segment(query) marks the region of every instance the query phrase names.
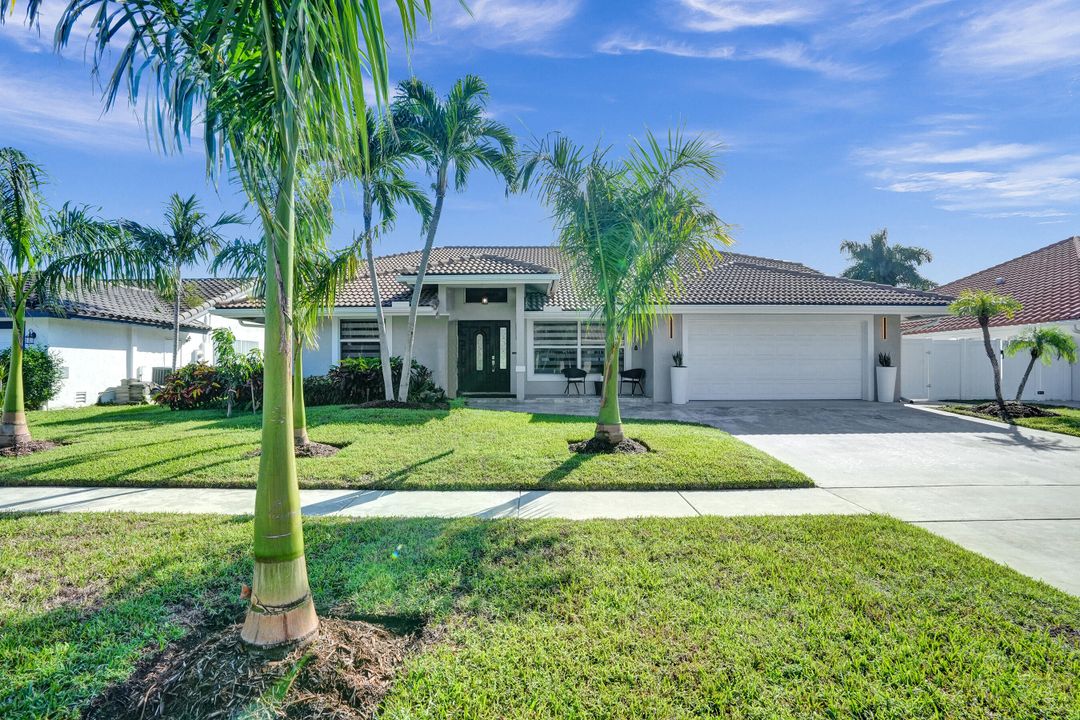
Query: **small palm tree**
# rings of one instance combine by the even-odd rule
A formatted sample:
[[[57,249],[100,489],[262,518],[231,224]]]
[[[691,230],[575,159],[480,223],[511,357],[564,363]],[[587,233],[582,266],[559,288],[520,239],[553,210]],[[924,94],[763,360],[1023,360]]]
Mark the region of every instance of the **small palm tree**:
[[[222,227],[247,223],[240,214],[224,213],[212,221],[200,208],[200,203],[194,194],[185,199],[175,192],[167,202],[165,214],[166,229],[151,228],[132,221],[124,221],[124,228],[141,243],[146,251],[159,259],[157,281],[173,304],[173,337],[172,370],[177,370],[180,347],[180,310],[184,299],[183,280],[183,268],[208,259],[225,242],[220,232]]]
[[[393,104],[393,120],[403,138],[425,164],[433,182],[434,201],[410,302],[409,331],[404,357],[404,368],[411,367],[418,307],[424,279],[451,178],[457,191],[465,189],[471,171],[478,166],[486,168],[505,180],[508,192],[513,188],[515,177],[515,138],[506,126],[490,118],[486,111],[488,92],[486,83],[477,76],[468,75],[455,83],[445,98],[440,98],[432,87],[415,78],[400,83],[398,97]],[[398,398],[407,401],[411,373],[404,371],[401,377]]]
[[[1006,344],[1005,352],[1011,357],[1025,350],[1029,352],[1030,359],[1017,391],[1015,401],[1021,404],[1023,392],[1036,361],[1041,359],[1044,365],[1050,366],[1055,358],[1071,363],[1077,362],[1077,344],[1071,335],[1056,327],[1032,327]]]
[[[26,309],[31,298],[48,307],[62,288],[92,288],[115,278],[144,281],[153,275],[153,259],[115,223],[106,222],[92,216],[86,208],[65,205],[58,211],[49,214],[43,206],[41,190],[44,179],[42,170],[20,151],[10,147],[0,148],[0,304],[12,323],[11,353],[4,392],[3,415],[0,421],[0,447],[18,446],[31,440],[26,420],[23,392],[23,359]]]
[[[933,260],[931,253],[923,248],[889,244],[886,228],[876,233],[872,234],[868,243],[861,243],[853,241],[843,241],[840,246],[841,251],[848,254],[853,264],[841,273],[843,277],[895,286],[926,290],[934,288],[936,283],[919,275],[918,267]]]
[[[1021,304],[1012,297],[983,290],[964,290],[949,306],[949,312],[954,315],[964,317],[974,317],[982,330],[984,346],[992,367],[996,400],[1002,420],[1011,423],[1011,419],[1004,401],[1001,388],[1000,364],[991,342],[989,331],[989,322],[994,316],[1002,315],[1011,319],[1021,308]]]
[[[431,203],[419,186],[407,178],[407,168],[419,159],[417,148],[407,139],[394,131],[389,123],[369,108],[366,115],[367,157],[357,177],[361,190],[363,205],[364,229],[362,241],[374,301],[380,344],[380,357],[386,400],[394,400],[394,390],[384,312],[374,258],[373,245],[377,236],[393,227],[397,217],[397,205],[402,204],[410,206],[419,214],[425,226],[430,221],[432,213]],[[373,219],[376,208],[379,214],[378,223]]]
[[[561,247],[571,262],[574,283],[596,290],[597,312],[605,324],[605,346],[603,394],[595,434],[596,439],[614,445],[624,440],[618,395],[619,349],[625,337],[640,343],[650,335],[658,313],[679,290],[680,268],[712,262],[718,255],[713,243],[731,244],[727,227],[706,204],[696,181],[717,179],[721,173],[715,161],[716,149],[700,138],[685,139],[678,133],[670,133],[665,147],[650,132],[643,143],[635,143],[627,159],[618,163],[607,160],[606,150],[598,147],[590,153],[562,137],[543,139],[523,160],[520,176],[521,188],[535,184],[541,199],[554,213]]]

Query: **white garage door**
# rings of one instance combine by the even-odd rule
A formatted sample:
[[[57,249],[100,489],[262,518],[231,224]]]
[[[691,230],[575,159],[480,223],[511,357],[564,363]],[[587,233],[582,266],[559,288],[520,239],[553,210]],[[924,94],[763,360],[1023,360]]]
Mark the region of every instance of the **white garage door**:
[[[840,317],[784,315],[685,315],[683,328],[688,334],[689,395],[691,400],[814,399],[861,399],[862,393],[866,336],[863,320]]]

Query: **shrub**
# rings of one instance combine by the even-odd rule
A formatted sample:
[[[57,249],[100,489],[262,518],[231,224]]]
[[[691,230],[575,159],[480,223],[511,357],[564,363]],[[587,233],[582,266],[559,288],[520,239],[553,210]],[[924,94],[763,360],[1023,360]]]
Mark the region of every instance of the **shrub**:
[[[63,383],[62,373],[63,369],[63,362],[61,357],[46,346],[27,345],[23,353],[23,382],[24,404],[27,410],[39,410],[58,393]],[[6,375],[10,362],[11,348],[6,348],[0,352],[0,384],[6,383]]]
[[[311,387],[318,387],[321,402],[315,402],[311,396],[304,394],[307,405],[326,404],[356,404],[383,399],[385,395],[380,358],[345,358],[328,372],[329,386],[312,382]],[[410,384],[409,402],[436,403],[447,401],[445,391],[434,383],[431,370],[413,360]],[[395,387],[399,386],[402,370],[402,359],[394,356],[391,360],[391,375]],[[305,394],[308,387],[310,378],[305,380]]]
[[[154,398],[155,403],[168,406],[175,410],[199,409],[208,407],[215,402],[224,398],[227,390],[225,385],[214,367],[202,362],[187,364],[167,377],[161,390]]]

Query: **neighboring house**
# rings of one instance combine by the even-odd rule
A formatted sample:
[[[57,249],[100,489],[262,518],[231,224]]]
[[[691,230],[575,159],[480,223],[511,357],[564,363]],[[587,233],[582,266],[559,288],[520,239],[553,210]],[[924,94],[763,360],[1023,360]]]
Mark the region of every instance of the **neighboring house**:
[[[646,369],[646,391],[656,401],[669,401],[672,353],[682,350],[690,375],[690,398],[696,400],[771,399],[872,399],[875,393],[873,368],[878,352],[889,352],[899,364],[901,317],[945,311],[950,297],[827,276],[800,264],[725,252],[722,259],[704,268],[687,268],[680,293],[645,343],[622,348],[622,367]],[[554,247],[442,247],[433,249],[419,313],[415,355],[451,395],[512,395],[520,397],[563,394],[565,384],[561,370],[580,366],[598,380],[603,361],[603,335],[587,293],[574,289],[565,257]],[[340,292],[331,316],[321,323],[318,349],[304,351],[304,372],[320,375],[345,357],[378,355],[378,339],[370,283],[365,272]],[[375,261],[388,322],[391,354],[402,355],[407,338],[408,302],[420,252],[380,257]],[[249,321],[262,316],[259,301],[220,303],[215,313]]]
[[[1022,310],[1011,320],[1002,316],[991,319],[990,332],[994,350],[1000,354],[1009,340],[1032,326],[1056,325],[1080,340],[1080,237],[1072,237],[939,287],[936,291],[955,296],[966,289],[989,290],[1016,298],[1022,305]],[[943,316],[908,321],[904,325],[904,364],[901,369],[903,396],[915,399],[984,399],[993,397],[993,375],[984,347],[981,331],[973,318]],[[1080,366],[1056,361],[1049,368],[1038,362],[1025,389],[1026,400],[1080,400]],[[1003,392],[1009,398],[1013,397],[1030,358],[1027,353],[1002,358]]]
[[[77,288],[48,303],[32,303],[27,312],[26,343],[48,346],[64,359],[64,381],[60,392],[48,405],[53,408],[83,405],[112,400],[111,389],[119,386],[123,378],[160,382],[171,369],[173,338],[172,328],[173,304],[151,290],[127,285],[111,284],[91,290]],[[181,309],[181,351],[178,363],[182,365],[197,360],[213,361],[211,329],[227,326],[236,334],[238,349],[262,348],[262,327],[210,314],[217,303],[247,296],[251,285],[245,281],[209,278],[185,280]],[[10,346],[12,322],[9,318],[0,321],[0,348]]]

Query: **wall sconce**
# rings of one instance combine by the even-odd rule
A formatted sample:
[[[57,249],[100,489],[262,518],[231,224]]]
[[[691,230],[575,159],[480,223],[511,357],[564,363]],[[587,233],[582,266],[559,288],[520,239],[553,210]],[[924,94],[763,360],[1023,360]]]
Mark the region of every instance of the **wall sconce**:
[[[674,320],[673,316],[669,315],[668,318],[668,333],[669,339],[674,339]]]
[[[888,318],[883,316],[881,319],[881,340],[888,340]]]
[[[25,345],[34,345],[37,337],[36,332],[31,329],[26,332],[25,337]]]
[[[484,305],[488,304],[489,300],[487,294],[484,294],[481,298],[481,304],[485,304]]]

